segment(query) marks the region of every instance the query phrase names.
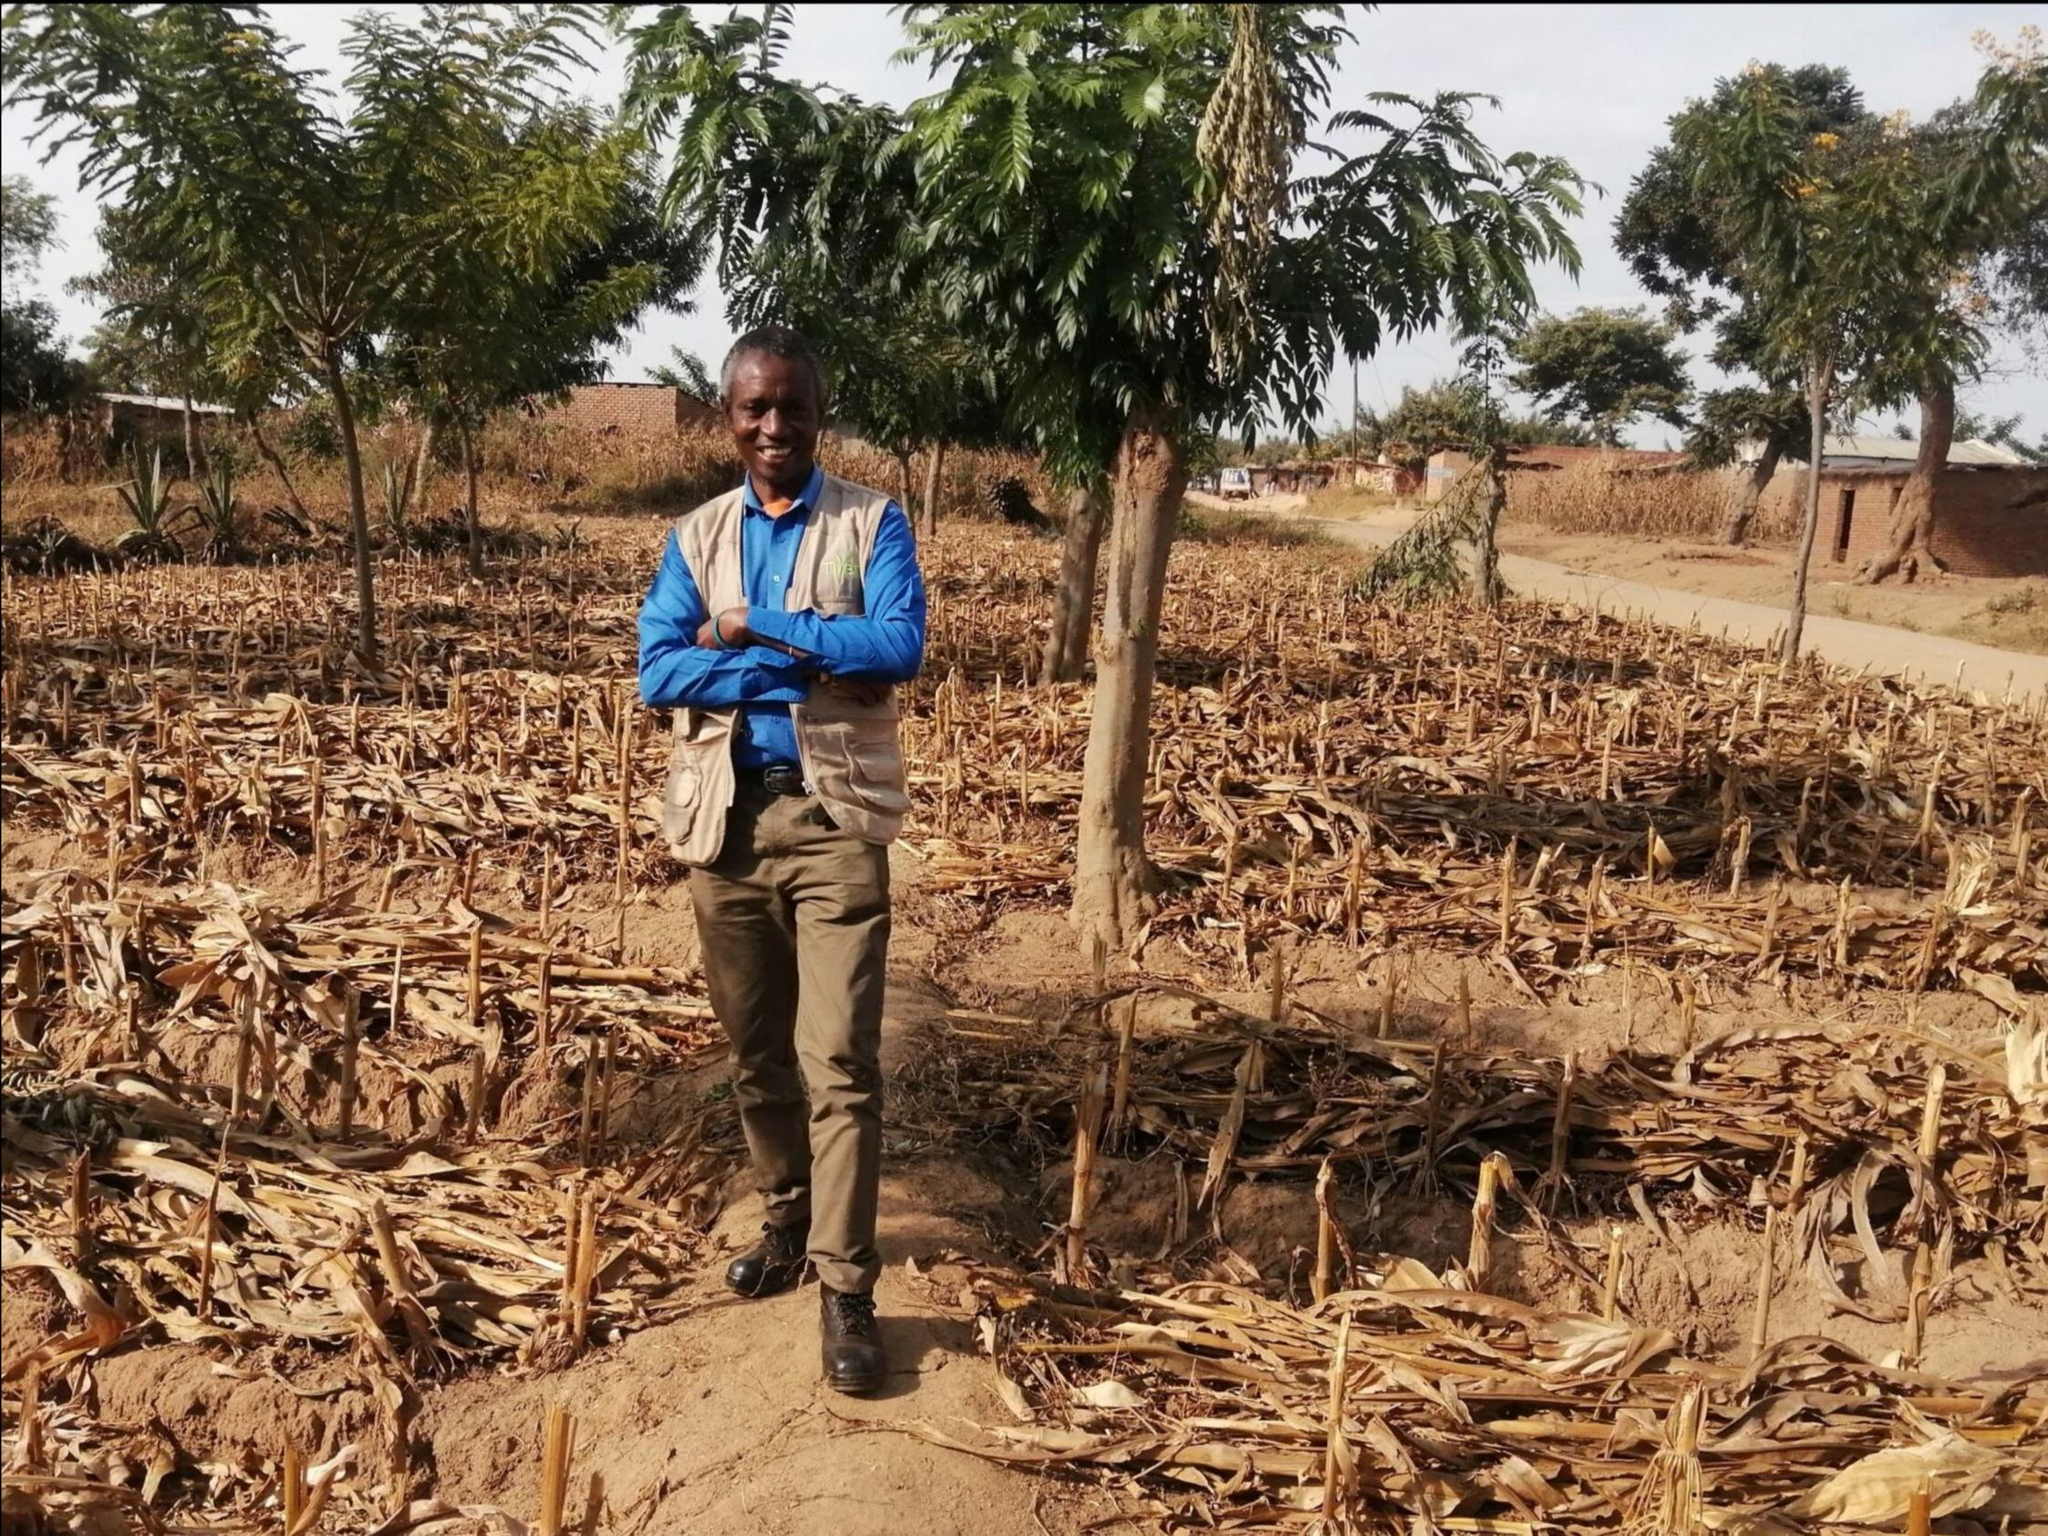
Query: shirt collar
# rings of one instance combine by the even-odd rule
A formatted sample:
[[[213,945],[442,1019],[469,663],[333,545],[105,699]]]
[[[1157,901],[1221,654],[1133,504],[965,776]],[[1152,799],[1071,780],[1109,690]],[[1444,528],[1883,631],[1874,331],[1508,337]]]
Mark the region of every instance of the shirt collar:
[[[816,506],[823,489],[824,473],[822,466],[815,466],[802,491],[796,498],[790,510],[807,512]],[[743,504],[747,510],[759,512],[765,511],[749,474],[743,480]]]

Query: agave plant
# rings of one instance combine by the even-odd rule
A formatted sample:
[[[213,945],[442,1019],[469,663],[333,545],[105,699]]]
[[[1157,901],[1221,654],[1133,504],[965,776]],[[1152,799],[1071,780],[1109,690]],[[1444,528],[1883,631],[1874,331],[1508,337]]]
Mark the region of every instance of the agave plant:
[[[201,502],[196,509],[199,524],[206,533],[205,558],[212,563],[228,563],[240,557],[243,548],[235,495],[235,475],[232,461],[227,455],[215,455],[207,480],[200,486]]]
[[[577,553],[585,547],[586,541],[580,530],[580,519],[574,519],[568,522],[555,525],[548,541],[550,547],[555,553],[570,554]]]
[[[131,479],[115,489],[135,524],[116,540],[116,549],[125,556],[145,560],[179,561],[184,556],[174,532],[191,509],[171,510],[170,503],[171,480],[164,472],[160,447],[146,460],[139,442],[129,448]]]

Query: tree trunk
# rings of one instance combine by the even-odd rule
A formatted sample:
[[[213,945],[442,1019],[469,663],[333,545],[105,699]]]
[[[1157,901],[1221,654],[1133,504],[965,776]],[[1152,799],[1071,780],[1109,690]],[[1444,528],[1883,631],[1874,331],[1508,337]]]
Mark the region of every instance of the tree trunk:
[[[1758,461],[1739,490],[1723,529],[1723,543],[1735,546],[1746,544],[1752,524],[1763,494],[1773,477],[1782,457],[1784,446],[1783,433],[1774,430],[1766,438]]]
[[[406,490],[404,510],[409,519],[414,511],[426,505],[425,486],[428,478],[437,429],[437,421],[430,415],[425,418],[421,437],[416,454],[412,476]]]
[[[1041,680],[1059,682],[1079,680],[1084,674],[1089,626],[1093,614],[1095,579],[1108,501],[1107,487],[1096,481],[1070,493],[1052,625],[1040,669]]]
[[[278,476],[286,496],[293,510],[301,520],[310,524],[311,518],[291,479],[288,467],[282,458],[268,442],[261,429],[259,413],[252,409],[248,414],[247,420],[252,440],[260,456],[271,466]]]
[[[187,478],[196,482],[201,472],[197,446],[193,404],[190,394],[186,393],[182,398],[182,420],[186,473]]]
[[[484,574],[482,543],[478,498],[478,465],[472,430],[466,419],[460,419],[458,425],[465,478],[465,505],[467,536],[467,562],[470,575],[480,579]]]
[[[1808,387],[1810,442],[1805,512],[1795,570],[1791,603],[1781,650],[1781,660],[1790,663],[1798,658],[1806,614],[1808,577],[1819,520],[1820,480],[1825,448],[1825,410],[1833,375],[1832,358],[1816,357],[1810,363]]]
[[[927,539],[936,534],[939,516],[939,504],[942,480],[942,470],[946,445],[942,440],[934,443],[931,449],[927,469],[924,502],[924,524]]]
[[[1921,395],[1921,432],[1914,467],[1900,494],[1885,551],[1871,559],[1858,574],[1858,582],[1875,583],[1895,574],[1909,584],[1923,571],[1943,570],[1930,545],[1935,525],[1935,494],[1938,478],[1946,466],[1954,435],[1956,408],[1954,383],[1946,381]]]
[[[1507,501],[1506,463],[1507,451],[1506,443],[1496,443],[1488,450],[1486,504],[1479,523],[1472,576],[1472,598],[1476,605],[1488,609],[1496,608],[1500,602],[1501,588],[1498,567],[1497,532]]]
[[[895,454],[899,469],[899,486],[898,505],[904,509],[906,517],[912,516],[912,509],[916,504],[912,496],[913,479],[911,450],[901,448]]]
[[[372,559],[362,465],[356,422],[342,368],[339,344],[327,344],[322,359],[334,406],[348,483],[350,522],[355,563],[358,604],[358,654],[366,668],[376,666],[378,642]]]
[[[1142,409],[1128,419],[1118,455],[1115,530],[1101,626],[1095,650],[1096,678],[1079,816],[1071,921],[1085,942],[1098,935],[1108,947],[1122,948],[1134,941],[1152,904],[1157,877],[1144,852],[1143,798],[1149,764],[1149,718],[1167,563],[1187,479],[1186,445],[1158,414]]]

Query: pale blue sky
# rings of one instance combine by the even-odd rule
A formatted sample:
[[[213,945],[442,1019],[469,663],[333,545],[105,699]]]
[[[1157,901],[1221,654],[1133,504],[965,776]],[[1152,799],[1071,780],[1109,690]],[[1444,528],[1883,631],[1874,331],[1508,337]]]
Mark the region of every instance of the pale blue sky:
[[[1884,6],[1397,6],[1349,17],[1357,40],[1345,50],[1336,80],[1336,107],[1358,106],[1367,91],[1472,90],[1499,96],[1501,109],[1481,115],[1481,134],[1500,152],[1523,149],[1562,154],[1607,194],[1593,197],[1574,233],[1585,261],[1579,283],[1552,269],[1539,282],[1546,309],[1649,303],[1611,248],[1614,208],[1680,105],[1755,57],[1791,65],[1816,62],[1847,66],[1873,108],[1925,114],[1970,91],[1982,66],[1971,35],[1982,28],[2010,41],[2023,25],[2048,26],[2048,5],[1945,4]],[[891,62],[902,33],[886,6],[799,4],[787,63],[793,74],[872,98],[907,104],[927,87],[921,71]],[[63,246],[49,261],[38,286],[57,304],[67,335],[80,338],[93,321],[90,305],[62,291],[64,280],[95,265],[94,208],[67,156],[42,166],[26,141],[27,113],[9,109],[0,122],[0,159],[59,197]],[[731,337],[720,296],[707,281],[695,316],[652,315],[615,362],[614,377],[637,378],[681,343],[715,364]],[[1965,391],[1964,404],[1984,412],[2025,415],[2031,436],[2048,430],[2048,382],[2011,347],[2000,347],[1984,380]],[[1358,369],[1360,397],[1375,405],[1455,368],[1455,349],[1438,335],[1389,346]],[[282,5],[269,8],[281,31],[306,48],[300,63],[340,63],[340,40],[354,6]],[[622,48],[610,45],[577,88],[598,100],[615,99],[623,76]],[[1348,368],[1332,383],[1331,419],[1348,414],[1352,389]],[[1673,434],[1660,424],[1637,430],[1638,442],[1657,447]],[[1696,382],[1711,384],[1711,369],[1695,362]]]

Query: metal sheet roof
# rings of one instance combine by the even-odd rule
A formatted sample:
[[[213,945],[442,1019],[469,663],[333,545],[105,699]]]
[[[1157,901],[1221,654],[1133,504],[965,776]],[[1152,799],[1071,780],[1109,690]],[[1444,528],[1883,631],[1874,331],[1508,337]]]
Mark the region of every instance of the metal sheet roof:
[[[185,402],[179,398],[108,392],[101,392],[97,397],[104,401],[172,412],[183,412]],[[233,415],[232,407],[197,402],[193,402],[191,408],[196,414],[213,415]]]

